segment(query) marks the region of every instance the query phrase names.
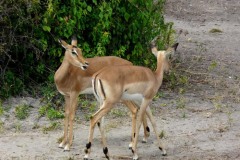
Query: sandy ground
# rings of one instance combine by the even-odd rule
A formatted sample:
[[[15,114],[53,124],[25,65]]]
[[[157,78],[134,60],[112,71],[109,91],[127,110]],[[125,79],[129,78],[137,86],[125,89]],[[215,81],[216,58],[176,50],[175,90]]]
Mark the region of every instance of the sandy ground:
[[[165,20],[174,22],[174,28],[178,31],[182,29],[183,33],[178,39],[180,45],[178,49],[180,64],[175,70],[188,78],[188,84],[183,86],[178,86],[177,89],[170,90],[163,86],[161,93],[165,94],[161,98],[155,99],[152,103],[151,108],[156,118],[159,132],[162,132],[164,136],[163,141],[167,149],[168,155],[164,158],[158,149],[155,140],[157,139],[152,132],[146,144],[139,142],[138,149],[140,160],[157,160],[161,159],[170,160],[176,159],[191,160],[204,159],[231,160],[240,159],[240,111],[239,104],[240,100],[239,81],[240,77],[239,74],[240,68],[238,63],[240,59],[239,49],[240,39],[240,1],[236,0],[181,0],[177,1],[171,0],[167,0]],[[63,152],[63,150],[58,148],[57,140],[62,134],[62,126],[58,129],[44,133],[41,128],[50,124],[50,121],[45,118],[37,119],[38,109],[41,105],[40,100],[29,97],[22,98],[11,98],[3,104],[10,107],[9,112],[0,117],[2,122],[4,122],[0,135],[0,160],[8,160],[16,159],[25,160],[30,159],[43,160],[47,159],[54,160],[82,159],[87,138],[89,122],[83,121],[83,114],[80,108],[77,112],[77,120],[74,130],[74,140],[72,148],[70,152]],[[131,129],[131,119],[127,116],[111,116],[106,117],[107,140],[110,154],[114,160],[123,159],[131,159],[132,154],[128,147]],[[27,120],[21,121],[15,119],[14,112],[14,106],[25,103],[32,106],[30,114]],[[102,148],[98,129],[96,129],[92,149],[91,158],[98,160],[103,158]],[[210,33],[211,29],[218,29],[222,31],[218,33]],[[36,124],[40,127],[37,129],[32,129]],[[140,138],[142,138],[143,132],[141,131]],[[126,111],[122,106],[124,114]]]

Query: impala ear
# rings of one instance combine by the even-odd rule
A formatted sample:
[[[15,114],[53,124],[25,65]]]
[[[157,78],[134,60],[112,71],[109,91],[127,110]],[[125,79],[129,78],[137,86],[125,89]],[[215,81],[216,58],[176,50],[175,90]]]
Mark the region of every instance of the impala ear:
[[[153,54],[157,57],[158,53],[158,52],[157,48],[155,44],[153,44],[155,45],[151,44],[151,50]]]
[[[64,41],[65,40],[60,39],[58,41],[62,46],[63,48],[67,49],[68,44]]]
[[[77,46],[77,38],[75,34],[72,36],[72,38],[71,45],[76,46]]]
[[[176,43],[170,47],[166,50],[166,58],[168,59],[172,59],[173,54],[174,55],[177,48],[179,44],[180,43]]]
[[[156,42],[158,38],[159,40],[160,36],[156,36],[151,42],[150,45],[152,53],[157,57],[158,53]]]

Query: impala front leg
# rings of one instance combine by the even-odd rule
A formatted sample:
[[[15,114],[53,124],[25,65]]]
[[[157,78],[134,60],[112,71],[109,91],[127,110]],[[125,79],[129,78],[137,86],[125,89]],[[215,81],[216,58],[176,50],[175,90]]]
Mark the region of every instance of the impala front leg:
[[[65,110],[64,125],[64,133],[62,137],[60,138],[62,138],[62,142],[59,144],[59,148],[64,148],[68,140],[68,131],[69,115],[70,101],[70,97],[68,96],[64,96],[65,100]]]
[[[146,114],[144,114],[143,121],[144,133],[144,137],[142,141],[142,143],[147,143],[147,140],[150,135],[150,128],[148,126],[147,122],[147,118]]]
[[[140,128],[146,111],[146,109],[151,101],[152,100],[144,99],[143,99],[138,115],[137,119],[136,132],[133,145],[132,150],[133,156],[133,160],[138,160],[137,149],[137,145],[139,134]]]
[[[69,117],[69,129],[68,138],[68,142],[65,147],[64,150],[65,151],[70,151],[70,147],[72,146],[73,138],[73,124],[75,116],[76,108],[77,107],[78,95],[77,93],[72,93],[70,99]]]
[[[132,114],[132,128],[131,137],[131,141],[129,145],[129,149],[132,149],[133,142],[136,132],[136,124],[137,114],[139,107],[134,102],[130,101],[123,101],[124,104],[128,107]],[[143,118],[144,135],[144,137],[142,141],[144,143],[148,142],[147,141],[147,137],[148,138],[150,134],[150,130],[147,124],[146,114]]]

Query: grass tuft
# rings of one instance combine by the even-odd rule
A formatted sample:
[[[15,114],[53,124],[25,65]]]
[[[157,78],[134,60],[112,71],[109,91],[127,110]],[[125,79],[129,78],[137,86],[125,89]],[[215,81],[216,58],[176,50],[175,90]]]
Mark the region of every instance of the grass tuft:
[[[213,33],[222,33],[223,31],[219,29],[215,28],[212,29],[208,32]]]

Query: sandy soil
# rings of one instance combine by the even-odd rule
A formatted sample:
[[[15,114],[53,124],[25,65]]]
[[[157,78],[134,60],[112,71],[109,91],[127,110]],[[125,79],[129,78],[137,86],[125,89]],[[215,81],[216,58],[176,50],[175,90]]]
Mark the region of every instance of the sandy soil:
[[[240,110],[239,106],[240,98],[239,84],[240,75],[239,77],[240,68],[238,63],[240,60],[239,50],[240,38],[240,0],[181,0],[177,1],[171,0],[167,0],[165,20],[174,22],[176,31],[182,30],[184,34],[178,38],[180,45],[178,49],[180,64],[175,70],[188,79],[188,85],[179,86],[174,90],[169,90],[163,85],[161,92],[165,95],[153,101],[151,107],[156,118],[159,131],[163,133],[164,137],[162,140],[167,148],[168,155],[163,157],[157,147],[154,134],[151,134],[146,144],[139,142],[138,147],[138,152],[141,160],[155,160],[164,159],[168,160],[179,159],[188,160],[199,159],[204,159],[231,160],[240,159]],[[63,152],[63,150],[58,148],[57,140],[62,134],[62,126],[58,129],[44,133],[41,128],[50,124],[50,121],[45,118],[37,119],[38,109],[41,104],[40,100],[29,97],[22,98],[12,98],[5,102],[4,106],[9,108],[9,112],[4,114],[0,119],[4,124],[1,129],[0,138],[0,160],[8,160],[16,159],[25,160],[30,159],[43,160],[47,159],[54,160],[82,159],[87,138],[89,122],[83,120],[83,114],[81,108],[77,112],[77,120],[74,130],[74,143],[70,152]],[[130,139],[131,121],[127,115],[115,116],[111,115],[106,118],[107,139],[110,154],[114,160],[123,159],[131,159],[132,153],[128,149],[128,144]],[[25,103],[32,106],[30,114],[27,120],[21,121],[17,120],[14,115],[14,106]],[[102,147],[98,130],[96,128],[94,143],[92,149],[91,157],[96,160],[103,159]],[[217,33],[210,33],[211,29],[218,29],[222,31]],[[128,112],[122,106],[123,113]],[[39,128],[33,129],[36,123]],[[140,139],[143,135],[141,130]]]

